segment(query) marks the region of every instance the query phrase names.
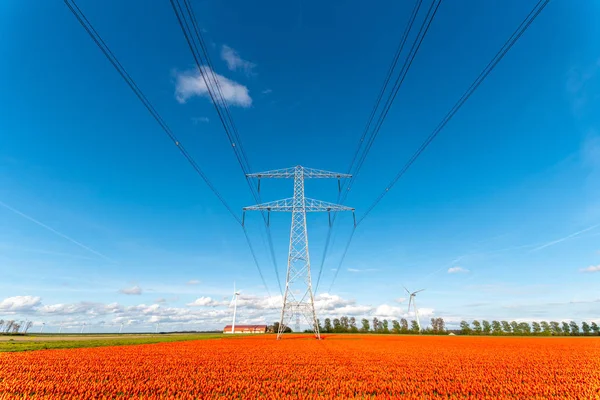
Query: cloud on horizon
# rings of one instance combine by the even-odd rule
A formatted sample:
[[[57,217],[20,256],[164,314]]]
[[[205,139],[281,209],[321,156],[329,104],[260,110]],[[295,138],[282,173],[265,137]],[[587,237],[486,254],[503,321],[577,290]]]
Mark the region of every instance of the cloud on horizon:
[[[0,302],[0,312],[11,314],[18,312],[27,312],[33,310],[37,306],[41,304],[41,298],[36,296],[16,296],[12,297],[6,298]]]
[[[586,268],[581,269],[581,272],[593,273],[594,272],[600,272],[600,265],[595,265],[597,266],[590,266]]]
[[[364,269],[348,268],[347,271],[353,273],[370,272],[374,272],[379,271],[378,269],[368,268],[369,269]]]
[[[208,66],[201,66],[202,74],[196,69],[180,72],[176,71],[175,76],[176,84],[175,97],[178,102],[182,104],[186,103],[189,99],[195,96],[204,97],[210,99],[210,93],[202,75],[205,75],[210,84],[212,81],[212,74],[214,73],[214,78],[218,84],[223,97],[228,104],[247,108],[252,105],[252,98],[250,97],[248,87],[215,73]]]
[[[204,307],[208,306],[213,307],[220,305],[222,305],[223,304],[211,298],[212,297],[207,297],[203,296],[199,298],[198,298],[194,301],[185,305],[189,306],[187,307]]]
[[[119,290],[119,293],[127,295],[141,295],[142,293],[142,288],[136,285],[130,288],[123,288]]]
[[[459,273],[467,273],[470,271],[466,269],[458,266],[455,267],[453,267],[449,268],[447,272],[450,274]]]

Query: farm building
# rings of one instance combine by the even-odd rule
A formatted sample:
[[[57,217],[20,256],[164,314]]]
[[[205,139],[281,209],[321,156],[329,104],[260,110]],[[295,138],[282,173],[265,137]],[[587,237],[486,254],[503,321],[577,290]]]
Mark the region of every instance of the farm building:
[[[267,325],[235,325],[234,331],[233,333],[266,333],[267,329]],[[232,325],[228,325],[224,327],[223,333],[232,333],[232,329]]]

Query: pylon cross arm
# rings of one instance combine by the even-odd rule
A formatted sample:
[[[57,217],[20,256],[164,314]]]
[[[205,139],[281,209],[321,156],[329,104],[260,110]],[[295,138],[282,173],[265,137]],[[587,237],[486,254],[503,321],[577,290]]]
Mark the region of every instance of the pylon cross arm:
[[[348,174],[303,167],[291,167],[289,168],[280,169],[248,174],[247,173],[246,177],[257,178],[293,179],[298,171],[298,169],[301,169],[303,179],[312,178],[322,178],[345,179],[353,177]]]
[[[304,198],[304,207],[295,205],[294,198],[288,198],[286,199],[279,200],[246,207],[243,208],[244,211],[261,211],[284,212],[292,212],[295,210],[309,212],[329,212],[350,211],[354,211],[354,208],[327,202],[325,201],[308,198]]]

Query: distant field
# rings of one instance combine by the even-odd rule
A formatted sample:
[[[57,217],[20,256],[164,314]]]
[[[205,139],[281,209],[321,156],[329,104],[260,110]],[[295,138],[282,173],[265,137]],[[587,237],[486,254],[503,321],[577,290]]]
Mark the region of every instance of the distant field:
[[[528,338],[370,335],[331,335],[319,342],[308,335],[288,335],[278,342],[273,335],[239,336],[235,339],[190,341],[149,345],[10,353],[0,354],[0,398],[140,398],[149,399],[166,398],[197,399],[212,398],[377,399],[600,399],[600,340],[581,340],[577,338]]]
[[[8,335],[0,336],[0,352],[14,352],[35,350],[52,349],[81,348],[111,346],[136,345],[158,343],[222,338],[224,334],[206,334],[201,333],[197,334],[65,334],[61,335],[55,334],[44,334],[20,336],[14,336]]]

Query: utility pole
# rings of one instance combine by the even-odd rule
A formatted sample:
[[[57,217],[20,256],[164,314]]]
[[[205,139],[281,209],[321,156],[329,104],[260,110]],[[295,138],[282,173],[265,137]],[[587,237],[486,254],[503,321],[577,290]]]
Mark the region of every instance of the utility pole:
[[[315,333],[316,339],[320,338],[312,288],[306,219],[306,212],[329,212],[350,211],[355,212],[353,208],[308,198],[304,194],[304,179],[312,178],[323,179],[329,178],[338,179],[338,190],[341,190],[340,178],[351,178],[351,175],[296,166],[289,168],[250,174],[246,176],[258,179],[258,190],[260,191],[260,178],[294,179],[294,197],[243,208],[244,212],[243,225],[245,217],[245,211],[268,211],[267,225],[270,223],[270,212],[292,212],[292,218],[285,290],[277,339],[280,339],[287,324],[297,314],[302,314]],[[331,215],[329,215],[329,221],[331,226]]]

